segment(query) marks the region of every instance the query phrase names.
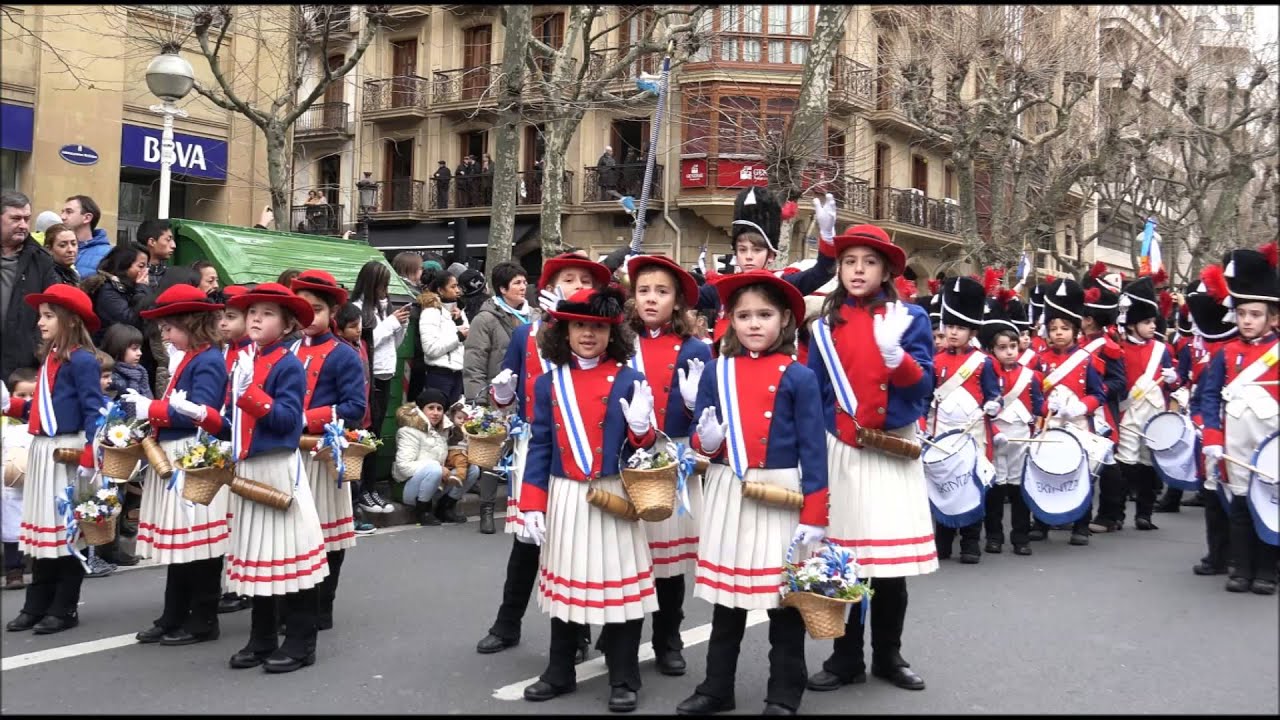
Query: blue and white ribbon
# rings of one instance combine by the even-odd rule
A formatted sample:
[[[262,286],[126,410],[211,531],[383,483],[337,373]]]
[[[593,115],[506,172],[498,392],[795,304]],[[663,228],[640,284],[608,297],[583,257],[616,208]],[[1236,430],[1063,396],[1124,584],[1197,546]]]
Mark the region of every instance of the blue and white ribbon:
[[[503,456],[498,465],[494,468],[494,472],[500,473],[509,477],[514,470],[515,458],[516,453],[515,448],[520,440],[531,435],[531,426],[516,414],[512,413],[507,419],[507,429],[511,442],[507,451]]]
[[[37,390],[37,399],[40,411],[41,427],[45,434],[52,437],[58,434],[58,424],[52,401],[52,395],[50,387],[49,371],[49,361],[47,358],[41,369]],[[53,357],[54,353],[50,352],[48,357]]]
[[[65,485],[60,495],[55,495],[57,512],[64,518],[66,545],[70,553],[79,560],[87,572],[91,572],[86,558],[76,547],[75,539],[79,532],[78,522],[75,517],[75,502],[76,484]]]
[[[345,464],[342,451],[351,444],[345,437],[345,419],[338,419],[325,424],[321,440],[317,444],[315,448],[311,451],[313,456],[323,450],[327,448],[332,452],[337,473],[338,487],[342,487],[345,476]]]
[[[696,462],[696,457],[691,447],[683,443],[677,443],[676,447],[677,467],[677,486],[676,491],[678,503],[677,510],[677,515],[685,515],[691,512],[691,505],[688,492],[687,481],[694,473]]]
[[[738,478],[744,478],[748,465],[741,419],[736,407],[736,366],[733,359],[721,356],[717,361],[717,376],[719,397],[722,414],[722,420],[728,424],[726,455],[732,469]]]
[[[593,457],[585,426],[580,416],[572,376],[563,365],[555,368],[552,375],[553,386],[568,432],[572,453],[576,462],[585,477],[592,477]]]
[[[855,417],[858,404],[857,397],[845,372],[839,356],[836,352],[830,330],[824,318],[820,318],[812,324],[812,334],[828,372],[828,376],[835,390],[836,398],[841,409],[851,417]]]

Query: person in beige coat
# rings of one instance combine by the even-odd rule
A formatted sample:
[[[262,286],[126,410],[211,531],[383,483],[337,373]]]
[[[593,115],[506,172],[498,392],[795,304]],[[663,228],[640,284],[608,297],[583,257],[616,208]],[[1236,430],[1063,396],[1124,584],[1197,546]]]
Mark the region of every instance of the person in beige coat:
[[[396,435],[396,453],[391,475],[395,480],[405,483],[403,497],[405,504],[414,503],[419,525],[434,526],[446,522],[466,522],[466,518],[455,511],[457,503],[478,478],[479,468],[466,463],[465,450],[460,446],[464,438],[460,429],[446,416],[445,409],[450,403],[440,390],[428,387],[415,402],[402,406],[396,413],[399,428]]]

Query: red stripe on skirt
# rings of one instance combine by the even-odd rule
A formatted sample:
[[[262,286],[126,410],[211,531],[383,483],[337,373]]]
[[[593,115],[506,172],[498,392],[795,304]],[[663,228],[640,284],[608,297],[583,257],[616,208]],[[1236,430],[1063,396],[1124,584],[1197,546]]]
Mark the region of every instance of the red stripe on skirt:
[[[923,555],[895,557],[882,557],[858,558],[857,563],[864,565],[891,565],[895,564],[928,562],[927,561],[937,558],[936,550]]]
[[[680,562],[686,560],[696,559],[697,555],[696,551],[695,551],[672,556],[660,557],[653,557],[652,560],[653,564],[671,564]]]
[[[640,601],[647,597],[655,594],[654,588],[643,589],[639,594],[625,596],[621,599],[611,600],[587,600],[572,598],[550,591],[544,585],[541,589],[543,596],[549,598],[555,602],[581,607],[596,608],[601,608],[613,606],[619,606]]]
[[[328,530],[333,529],[343,524],[354,522],[354,516],[349,516],[334,521],[330,523],[322,523],[320,527],[324,530]]]
[[[695,584],[707,586],[717,590],[725,591],[740,594],[756,594],[779,593],[780,583],[775,585],[753,586],[732,585],[718,582],[700,575],[696,577]],[[778,570],[779,576],[781,575],[781,569]]]
[[[633,585],[651,577],[652,573],[651,569],[638,575],[620,579],[601,582],[589,582],[569,579],[551,573],[543,568],[540,574],[543,579],[558,585],[562,585],[577,589],[601,590],[606,589],[620,589],[626,585]]]
[[[20,525],[20,529],[25,530],[30,530],[39,533],[61,533],[65,531],[66,527],[64,525],[48,528],[34,525],[23,521]]]
[[[336,542],[355,537],[355,533],[354,530],[345,532],[335,536],[325,536],[324,539],[326,543],[332,542]]]
[[[228,572],[228,579],[252,582],[277,582],[295,579],[312,575],[322,567],[328,563],[327,556],[323,556],[307,570],[280,575],[260,576],[248,576],[232,570]],[[229,558],[233,564],[236,562],[235,558]]]
[[[194,532],[199,532],[221,527],[226,527],[228,523],[224,520],[220,520],[188,528],[164,529],[150,523],[139,523],[139,530],[149,530],[161,535],[167,535],[188,534]]]
[[[696,545],[700,539],[696,537],[686,537],[668,541],[650,542],[648,546],[652,549],[659,549],[676,547],[682,545]]]
[[[886,547],[926,543],[934,541],[934,536],[930,534],[928,535],[911,538],[877,539],[850,539],[828,538],[832,543],[847,547]]]
[[[137,537],[138,542],[147,541],[153,548],[161,550],[181,550],[206,545],[211,545],[221,541],[229,537],[229,532],[225,532],[220,535],[211,538],[200,540],[196,540],[180,543],[163,543],[155,541],[152,537],[139,533]]]
[[[29,546],[40,547],[53,547],[62,546],[66,544],[65,538],[61,540],[47,541],[43,541],[35,540],[32,536],[20,536],[20,542]]]
[[[322,544],[306,554],[267,562],[243,560],[229,555],[228,559],[232,565],[236,565],[246,567],[276,567],[288,564],[296,564],[300,561],[307,560],[325,552],[324,546]]]
[[[701,558],[698,562],[698,566],[721,574],[730,575],[736,575],[754,577],[774,575],[772,576],[780,576],[782,569],[781,565],[775,568],[734,568],[717,565]]]

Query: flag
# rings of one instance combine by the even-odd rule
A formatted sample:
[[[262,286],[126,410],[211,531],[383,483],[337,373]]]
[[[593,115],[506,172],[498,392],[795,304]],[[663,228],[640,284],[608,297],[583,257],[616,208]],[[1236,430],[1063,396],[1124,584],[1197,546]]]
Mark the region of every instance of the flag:
[[[659,94],[661,78],[659,75],[653,75],[642,71],[636,79],[636,85],[639,90],[657,95]]]
[[[706,274],[706,253],[707,251],[705,246],[703,246],[698,257],[697,266],[698,270],[704,275]]]
[[[1030,270],[1031,264],[1026,252],[1024,252],[1021,257],[1016,272],[1018,283],[1019,285],[1024,284]]]
[[[1140,236],[1141,244],[1139,263],[1139,275],[1155,274],[1162,266],[1161,254],[1159,245],[1161,238],[1160,234],[1156,231],[1157,221],[1155,217],[1149,217],[1146,221],[1143,232]]]

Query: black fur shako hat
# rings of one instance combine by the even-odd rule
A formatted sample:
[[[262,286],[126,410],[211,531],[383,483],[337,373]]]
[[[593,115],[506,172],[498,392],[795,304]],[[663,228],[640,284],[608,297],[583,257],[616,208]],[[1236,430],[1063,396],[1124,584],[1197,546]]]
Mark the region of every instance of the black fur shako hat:
[[[755,232],[763,236],[768,247],[775,253],[777,252],[776,242],[779,238],[782,220],[782,209],[772,192],[765,188],[750,187],[740,192],[734,202],[734,218],[731,231],[731,239],[734,244],[739,236],[748,232]]]

